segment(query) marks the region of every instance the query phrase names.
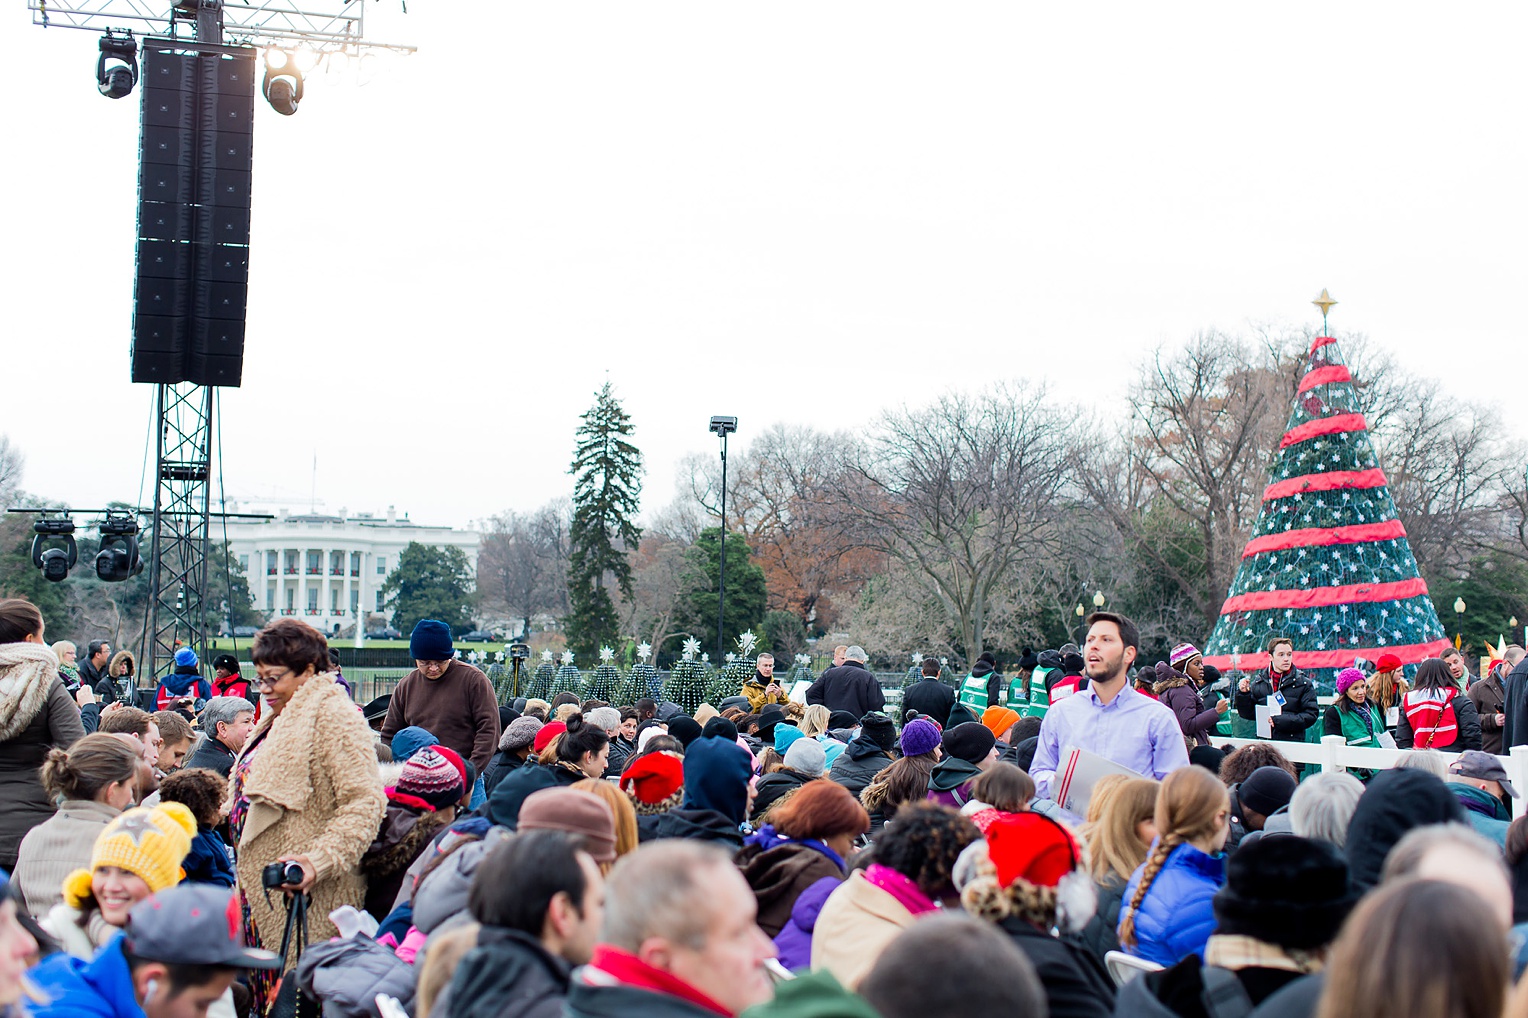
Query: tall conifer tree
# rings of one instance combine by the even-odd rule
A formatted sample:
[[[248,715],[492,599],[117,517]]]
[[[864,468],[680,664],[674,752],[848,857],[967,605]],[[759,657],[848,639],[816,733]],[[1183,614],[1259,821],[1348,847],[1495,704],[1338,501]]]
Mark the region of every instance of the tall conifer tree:
[[[633,523],[641,495],[642,455],[629,439],[635,429],[607,380],[577,431],[575,457],[569,471],[576,477],[573,497],[574,513],[569,535],[571,550],[568,580],[571,611],[567,626],[567,641],[579,659],[594,660],[601,645],[616,645],[619,641],[616,609],[609,590],[612,583],[627,596],[631,596],[631,568],[627,555],[638,546],[641,530]]]

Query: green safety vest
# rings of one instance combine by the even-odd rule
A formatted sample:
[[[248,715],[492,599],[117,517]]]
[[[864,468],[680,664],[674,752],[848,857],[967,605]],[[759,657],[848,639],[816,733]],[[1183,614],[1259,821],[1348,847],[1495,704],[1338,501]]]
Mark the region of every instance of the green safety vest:
[[[962,685],[957,701],[969,708],[974,708],[974,712],[978,717],[991,705],[988,701],[988,686],[992,677],[992,672],[978,678],[968,673]]]

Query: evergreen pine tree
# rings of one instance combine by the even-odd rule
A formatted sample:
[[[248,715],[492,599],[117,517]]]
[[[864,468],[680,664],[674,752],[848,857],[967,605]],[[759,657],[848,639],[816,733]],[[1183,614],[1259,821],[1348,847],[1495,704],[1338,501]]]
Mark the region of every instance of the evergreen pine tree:
[[[638,545],[641,530],[632,522],[638,509],[642,469],[642,453],[628,440],[635,429],[607,381],[597,396],[595,405],[582,416],[570,473],[575,475],[573,520],[569,532],[570,554],[568,581],[571,610],[566,629],[569,646],[577,653],[591,659],[601,645],[614,645],[619,637],[616,609],[607,584],[612,582],[626,596],[631,597],[631,568],[626,553]]]
[[[557,669],[553,661],[552,651],[547,650],[542,653],[542,663],[538,665],[527,686],[525,694],[528,699],[537,699],[550,700],[556,679]]]
[[[680,706],[683,712],[692,715],[702,702],[710,679],[710,667],[703,661],[697,661],[694,656],[699,647],[699,642],[692,637],[686,639],[681,660],[673,668],[663,691],[663,698]]]
[[[1448,643],[1418,568],[1372,445],[1351,376],[1333,339],[1319,336],[1312,344],[1287,428],[1276,455],[1259,515],[1217,624],[1205,648],[1205,663],[1248,671],[1268,667],[1268,640],[1278,634],[1294,641],[1296,666],[1330,694],[1338,671],[1360,658],[1372,661],[1389,651],[1409,667],[1440,652]]]
[[[634,705],[639,698],[662,699],[662,683],[656,668],[647,661],[652,649],[650,644],[643,642],[636,649],[636,655],[640,659],[631,669],[615,703],[622,706]]]
[[[582,697],[584,685],[584,678],[582,673],[574,664],[575,654],[571,651],[565,651],[562,656],[562,662],[561,667],[557,669],[556,676],[551,692],[552,697],[565,691]]]

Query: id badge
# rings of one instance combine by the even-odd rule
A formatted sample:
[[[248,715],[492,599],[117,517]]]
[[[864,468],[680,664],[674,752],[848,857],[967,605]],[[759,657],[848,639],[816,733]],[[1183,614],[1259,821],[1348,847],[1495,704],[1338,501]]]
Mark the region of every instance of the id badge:
[[[1274,701],[1281,707],[1286,706],[1286,700],[1282,692],[1274,693]]]
[[[1386,712],[1386,723],[1388,727],[1393,728],[1398,727],[1400,711],[1399,706],[1392,706]]]

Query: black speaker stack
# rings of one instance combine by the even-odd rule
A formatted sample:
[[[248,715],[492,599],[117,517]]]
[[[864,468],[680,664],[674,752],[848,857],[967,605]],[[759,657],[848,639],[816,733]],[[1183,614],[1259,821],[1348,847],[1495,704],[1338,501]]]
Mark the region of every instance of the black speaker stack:
[[[252,126],[257,52],[252,48],[215,45],[151,37],[143,45],[141,148],[137,256],[132,358],[132,382],[238,386],[241,380],[247,295],[252,165]]]

